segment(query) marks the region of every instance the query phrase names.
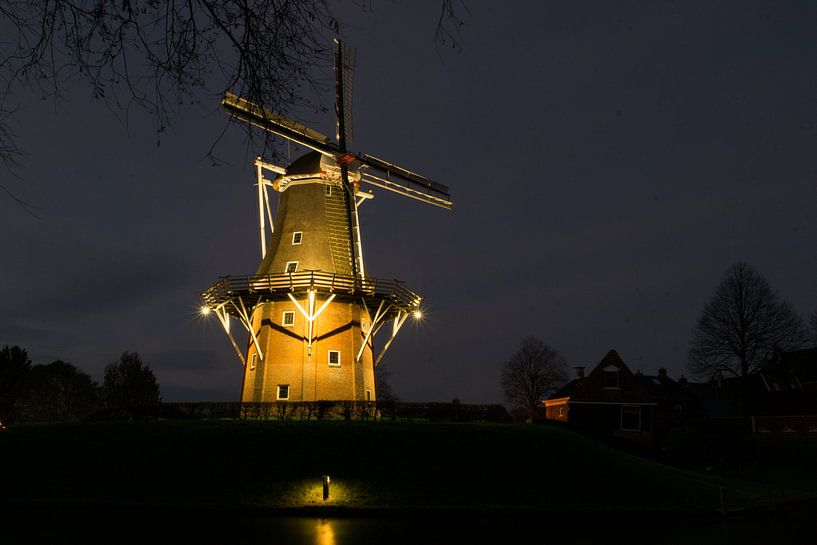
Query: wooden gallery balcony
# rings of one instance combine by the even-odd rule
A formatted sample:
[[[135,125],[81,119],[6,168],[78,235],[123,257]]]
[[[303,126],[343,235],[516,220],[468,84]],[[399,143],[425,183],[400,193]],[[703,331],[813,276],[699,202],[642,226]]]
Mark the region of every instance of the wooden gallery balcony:
[[[392,311],[410,313],[418,310],[423,298],[405,286],[403,282],[393,279],[362,278],[354,276],[316,271],[299,271],[292,273],[285,273],[254,276],[229,276],[223,277],[201,294],[205,305],[213,309],[223,309],[233,315],[242,307],[249,309],[265,302],[284,300],[291,296],[307,295],[310,291],[316,294],[336,295],[334,300],[340,302],[363,302],[369,309],[376,310],[382,302],[384,307],[391,307]]]

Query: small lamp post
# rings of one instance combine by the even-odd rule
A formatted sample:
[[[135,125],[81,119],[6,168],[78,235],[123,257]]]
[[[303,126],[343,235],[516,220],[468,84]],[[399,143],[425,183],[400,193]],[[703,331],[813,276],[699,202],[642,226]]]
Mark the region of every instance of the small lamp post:
[[[329,498],[330,476],[328,475],[323,475],[322,478],[322,488],[323,500],[325,501]]]

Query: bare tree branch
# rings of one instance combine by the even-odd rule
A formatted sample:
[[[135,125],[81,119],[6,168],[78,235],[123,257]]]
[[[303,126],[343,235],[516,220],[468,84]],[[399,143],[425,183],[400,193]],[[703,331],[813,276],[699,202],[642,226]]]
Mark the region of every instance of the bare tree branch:
[[[817,346],[817,309],[810,315],[809,319],[810,337],[810,342],[816,346]]]
[[[450,47],[460,53],[463,49],[460,28],[464,26],[464,22],[459,15],[462,12],[468,13],[467,5],[461,0],[442,0],[441,4],[441,8],[434,36],[434,41],[438,48],[443,47]],[[455,1],[457,5],[455,8]]]
[[[90,88],[93,97],[105,103],[112,112],[124,112],[125,120],[135,106],[154,118],[157,134],[161,135],[183,106],[211,100],[228,90],[281,115],[300,107],[317,108],[308,100],[309,90],[319,87],[318,68],[331,65],[331,35],[340,33],[342,25],[330,11],[329,0],[4,0],[0,5],[0,27],[6,35],[0,39],[0,159],[9,172],[17,168],[24,154],[15,144],[15,137],[6,122],[20,96],[34,91],[59,103],[65,83],[78,82]],[[435,33],[435,42],[460,48],[459,31],[462,24],[453,0],[440,0],[440,14]],[[256,145],[259,138],[266,152],[275,140],[268,132],[257,133],[243,123],[250,144]],[[208,155],[215,161],[214,146]]]

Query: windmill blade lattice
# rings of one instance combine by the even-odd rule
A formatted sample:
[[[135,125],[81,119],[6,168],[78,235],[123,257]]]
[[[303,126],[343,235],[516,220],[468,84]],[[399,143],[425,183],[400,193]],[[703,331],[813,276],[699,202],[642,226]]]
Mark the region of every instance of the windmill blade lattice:
[[[342,53],[335,58],[335,70],[341,70],[341,75],[343,83],[343,96],[339,98],[343,101],[343,121],[342,124],[339,115],[336,122],[336,139],[347,143],[353,141],[353,92],[354,72],[356,64],[356,49],[346,44],[342,44],[338,41],[338,46]],[[342,125],[344,132],[342,139],[340,132]]]

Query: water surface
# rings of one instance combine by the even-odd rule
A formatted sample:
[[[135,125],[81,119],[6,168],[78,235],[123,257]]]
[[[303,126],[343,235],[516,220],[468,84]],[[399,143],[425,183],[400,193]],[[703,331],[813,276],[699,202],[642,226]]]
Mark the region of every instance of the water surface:
[[[817,506],[811,505],[789,512],[722,519],[715,517],[692,517],[596,515],[562,517],[551,515],[480,516],[408,515],[385,517],[318,518],[289,516],[266,516],[213,513],[100,512],[93,509],[58,512],[33,509],[4,512],[0,519],[3,544],[30,543],[129,543],[150,544],[159,542],[288,545],[348,545],[381,544],[395,545],[458,544],[552,543],[562,545],[626,543],[630,545],[698,545],[731,543],[745,545],[784,543],[788,545],[813,544],[817,535]]]

